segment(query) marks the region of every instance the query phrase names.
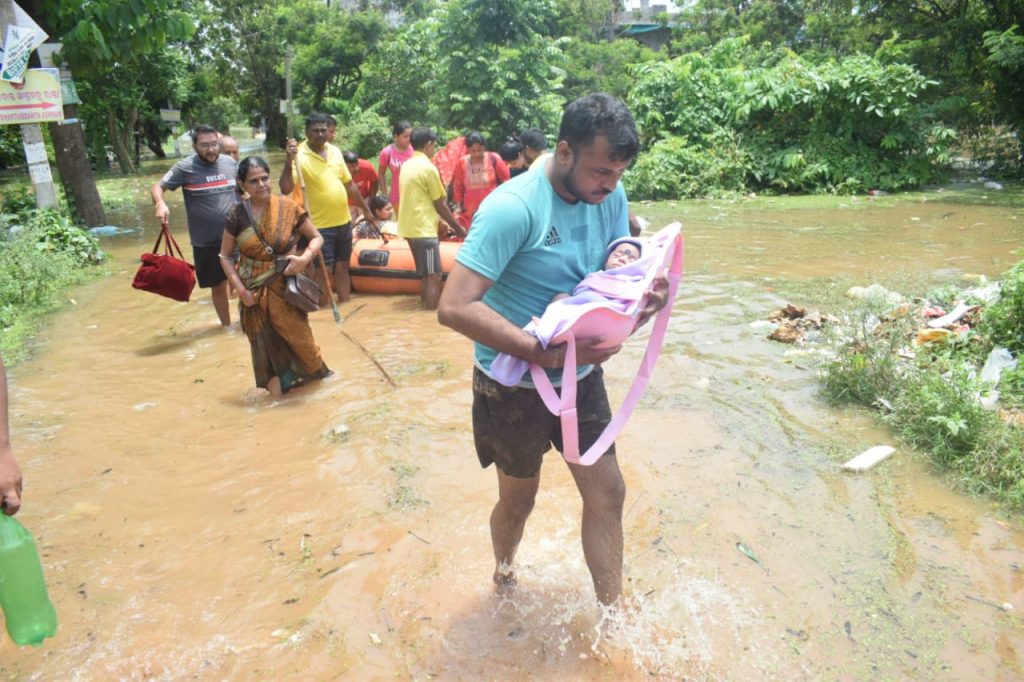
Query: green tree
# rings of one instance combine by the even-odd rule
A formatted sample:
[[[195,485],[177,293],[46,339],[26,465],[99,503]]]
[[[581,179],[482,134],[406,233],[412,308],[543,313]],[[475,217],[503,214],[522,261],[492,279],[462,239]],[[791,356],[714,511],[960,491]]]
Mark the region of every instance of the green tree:
[[[999,59],[1013,53],[1013,26],[1024,26],[1024,2],[1001,0],[817,0],[696,0],[679,16],[672,50],[675,54],[707,49],[724,39],[747,36],[754,46],[766,43],[776,47],[786,47],[804,56],[820,55],[841,58],[860,53],[872,55],[885,63],[907,63],[937,84],[919,95],[931,104],[944,123],[958,129],[967,155],[977,155],[980,143],[1004,134],[1005,126],[1018,132],[1020,72]],[[1020,147],[1003,153],[1005,158],[1019,159]]]
[[[554,0],[556,13],[554,35],[569,36],[583,42],[595,42],[612,39],[613,35],[612,19],[619,6],[618,0]]]
[[[871,188],[894,189],[939,179],[949,159],[949,147],[955,132],[937,122],[933,107],[919,102],[919,95],[936,84],[908,64],[886,64],[872,57],[856,55],[837,60],[825,57],[802,57],[787,49],[750,48],[742,38],[719,42],[711,51],[690,53],[664,63],[652,63],[638,67],[638,81],[629,99],[648,145],[637,166],[648,179],[660,178],[657,186],[645,183],[665,196],[673,193],[706,193],[717,188],[737,188],[737,168],[744,168],[746,187],[765,190],[860,192]],[[671,153],[686,159],[689,167],[682,170],[669,159]],[[641,183],[633,193],[639,197],[649,190]],[[676,178],[675,185],[666,185],[666,179]]]
[[[665,55],[647,48],[632,40],[592,41],[573,39],[566,44],[566,74],[563,93],[566,99],[570,101],[584,95],[595,92],[605,92],[624,99],[636,81],[631,70],[638,65],[663,60]]]
[[[430,122],[432,102],[441,98],[434,94],[438,55],[434,47],[438,43],[437,32],[438,20],[431,18],[426,18],[405,25],[379,42],[377,50],[369,56],[364,68],[364,76],[355,93],[352,103],[359,108],[373,108],[390,121],[407,120],[422,123]]]
[[[363,77],[363,65],[370,54],[376,50],[380,37],[385,33],[386,25],[383,16],[376,12],[323,12],[321,18],[302,35],[296,35],[297,46],[294,73],[303,94],[300,101],[304,109],[337,111],[353,97]]]
[[[564,100],[559,93],[564,76],[564,40],[550,35],[554,25],[554,6],[551,0],[453,0],[438,10],[438,37],[446,52],[438,61],[438,83],[433,92],[447,94],[447,100],[439,109],[444,115],[443,124],[461,132],[474,129],[483,131],[492,140],[529,126],[551,129],[557,124]]]
[[[84,3],[65,0],[58,3],[47,3],[48,16],[61,33],[63,45],[62,56],[73,64],[84,96],[83,116],[94,123],[90,130],[104,130],[123,171],[134,174],[135,166],[131,150],[143,110],[155,108],[152,101],[164,92],[175,75],[164,69],[154,75],[154,70],[167,62],[169,55],[165,50],[170,42],[187,40],[195,30],[191,15],[187,12],[184,0],[93,0]]]
[[[1016,131],[1018,142],[1018,161],[1017,174],[1024,174],[1024,134],[1024,37],[1018,33],[1019,25],[1015,24],[1005,31],[989,31],[984,34],[984,44],[989,53],[987,61],[992,80],[999,95],[996,99],[996,107],[1003,119]]]

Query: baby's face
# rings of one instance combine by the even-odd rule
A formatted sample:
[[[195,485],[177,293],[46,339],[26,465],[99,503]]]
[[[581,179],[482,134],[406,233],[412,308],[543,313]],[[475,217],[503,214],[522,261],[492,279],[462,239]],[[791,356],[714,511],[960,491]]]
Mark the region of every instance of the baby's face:
[[[606,263],[606,269],[618,268],[638,260],[640,256],[640,252],[636,245],[627,242],[620,244],[610,253]]]

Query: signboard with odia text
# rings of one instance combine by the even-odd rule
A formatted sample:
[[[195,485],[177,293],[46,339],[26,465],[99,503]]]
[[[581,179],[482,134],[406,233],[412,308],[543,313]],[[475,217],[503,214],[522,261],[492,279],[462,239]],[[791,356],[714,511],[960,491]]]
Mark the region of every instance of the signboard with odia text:
[[[63,121],[62,93],[57,69],[27,69],[24,75],[24,83],[18,84],[0,81],[0,125],[38,123],[54,121],[58,122]]]

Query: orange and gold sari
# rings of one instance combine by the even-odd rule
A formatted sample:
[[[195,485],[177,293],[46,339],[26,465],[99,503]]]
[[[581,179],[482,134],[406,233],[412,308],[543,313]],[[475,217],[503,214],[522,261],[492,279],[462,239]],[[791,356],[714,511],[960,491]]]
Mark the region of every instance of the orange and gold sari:
[[[238,271],[243,282],[256,298],[256,304],[250,307],[240,303],[241,326],[250,340],[256,384],[263,389],[274,376],[279,377],[283,391],[329,374],[309,325],[307,313],[287,303],[283,297],[284,279],[276,270],[277,258],[292,252],[298,237],[298,229],[307,216],[291,199],[272,195],[256,227],[251,224],[249,214],[241,203],[235,205],[228,214],[227,221],[235,221],[239,257]],[[268,253],[267,244],[274,253]]]

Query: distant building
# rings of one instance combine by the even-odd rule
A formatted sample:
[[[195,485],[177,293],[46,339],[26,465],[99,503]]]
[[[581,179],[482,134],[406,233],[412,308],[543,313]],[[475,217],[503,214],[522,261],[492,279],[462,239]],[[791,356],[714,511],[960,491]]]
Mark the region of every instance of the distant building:
[[[656,15],[660,13],[667,13],[670,15],[675,15],[682,11],[682,3],[678,3],[669,1],[656,2],[652,4],[649,0],[626,0],[621,3],[625,12],[637,12],[646,13],[649,11],[651,15]]]
[[[355,12],[372,8],[382,10],[386,20],[393,26],[397,26],[401,24],[403,20],[403,15],[399,10],[392,8],[384,9],[384,6],[390,4],[382,0],[323,0],[327,7],[342,10]]]
[[[616,37],[631,38],[652,49],[658,50],[670,41],[673,24],[672,20],[682,9],[681,4],[667,0],[653,3],[648,0],[625,0],[621,3],[625,9],[613,15],[613,29]]]

